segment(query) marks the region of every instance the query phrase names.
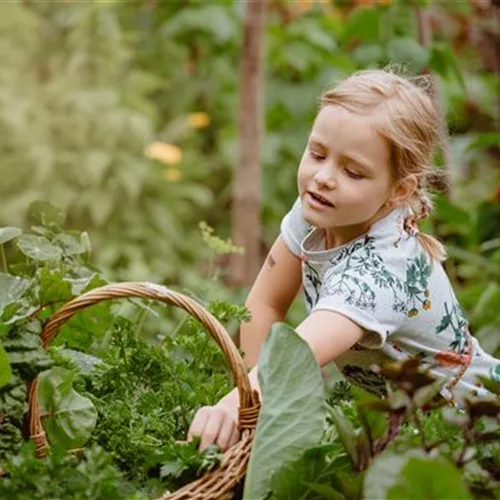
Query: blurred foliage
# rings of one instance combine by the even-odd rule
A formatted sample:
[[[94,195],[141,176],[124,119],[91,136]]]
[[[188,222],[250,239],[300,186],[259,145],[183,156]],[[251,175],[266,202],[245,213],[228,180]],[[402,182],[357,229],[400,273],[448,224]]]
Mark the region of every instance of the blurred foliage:
[[[182,1],[132,0],[128,2],[40,2],[20,0],[3,4],[0,22],[0,52],[3,64],[0,80],[0,195],[2,199],[0,225],[25,225],[26,206],[34,199],[49,200],[64,209],[69,227],[89,231],[93,242],[93,259],[110,279],[169,281],[204,294],[203,274],[212,266],[210,248],[199,244],[198,221],[205,220],[224,236],[230,232],[231,178],[237,164],[238,80],[245,2],[186,0]],[[436,213],[428,225],[452,246],[448,269],[471,316],[473,329],[500,324],[499,316],[492,313],[500,302],[496,286],[498,253],[495,249],[500,201],[494,187],[500,185],[499,78],[500,27],[494,21],[499,9],[494,1],[432,2],[425,0],[276,0],[269,3],[266,37],[265,113],[266,131],[263,141],[263,252],[276,237],[280,220],[296,198],[296,170],[323,90],[357,69],[401,63],[409,75],[430,69],[438,78],[451,135],[451,200],[438,197]],[[422,46],[417,9],[425,9],[433,36],[429,46]],[[301,305],[295,305],[290,314],[292,321],[302,315]],[[219,264],[223,267],[227,260],[220,255]],[[482,272],[486,261],[491,273]]]

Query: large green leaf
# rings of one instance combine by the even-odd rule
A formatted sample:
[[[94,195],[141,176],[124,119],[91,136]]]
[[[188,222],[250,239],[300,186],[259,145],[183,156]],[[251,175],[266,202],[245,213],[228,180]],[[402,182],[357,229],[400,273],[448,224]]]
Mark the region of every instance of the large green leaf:
[[[264,498],[269,490],[273,473],[286,464],[298,458],[305,448],[318,444],[322,434],[325,415],[324,386],[319,365],[308,345],[292,328],[282,323],[273,324],[270,334],[264,344],[259,360],[259,380],[263,395],[263,401],[245,483],[244,499],[258,500]]]
[[[391,451],[386,451],[377,456],[374,460],[372,464],[366,472],[363,488],[363,498],[378,499],[387,498],[388,490],[397,483],[402,469],[409,459],[416,457],[425,457],[424,451],[419,449],[411,449],[402,454],[397,454]]]
[[[18,237],[22,234],[22,230],[16,227],[7,226],[5,227],[1,227],[0,230],[0,245],[4,244],[9,241]]]
[[[31,224],[38,224],[45,225],[54,224],[58,226],[62,225],[64,218],[64,213],[60,208],[46,201],[37,200],[31,203],[28,209],[28,219]]]
[[[382,16],[381,11],[378,9],[367,7],[359,7],[352,10],[349,14],[343,35],[344,41],[357,40],[361,40],[367,42],[372,42],[379,41],[380,37],[381,20]]]
[[[425,67],[429,58],[429,53],[428,49],[419,44],[414,38],[406,37],[401,37],[390,40],[387,47],[387,53],[391,62],[407,64],[413,72],[418,73]]]
[[[8,384],[12,376],[12,372],[8,355],[4,348],[0,340],[0,388]]]
[[[450,46],[441,42],[436,42],[432,47],[430,52],[429,65],[432,70],[446,78],[451,76],[461,85],[462,89],[466,89],[464,77],[456,56]]]
[[[42,236],[28,235],[23,235],[18,239],[17,244],[18,247],[24,255],[36,261],[46,261],[59,260],[62,255],[62,249],[54,245],[48,240]]]
[[[388,494],[386,498],[393,500],[425,499],[430,500],[472,500],[472,496],[463,482],[462,478],[462,474],[452,463],[448,462],[441,458],[431,459],[427,457],[411,457],[404,464],[400,472],[397,483],[388,489]]]
[[[306,449],[298,459],[282,467],[274,476],[272,482],[272,495],[278,500],[292,500],[296,498],[303,498],[309,489],[318,492],[318,488],[331,484],[334,477],[347,471],[352,472],[351,462],[345,454],[338,454],[338,445],[332,444],[328,444]],[[340,493],[335,491],[336,497],[343,497]],[[332,454],[336,452],[337,455],[332,458]]]
[[[42,423],[50,442],[67,449],[78,448],[84,445],[89,438],[96,424],[97,418],[97,411],[90,400],[79,395],[72,387],[73,373],[68,370],[60,367],[56,367],[40,374],[39,393],[39,405],[43,416]]]
[[[0,273],[0,316],[6,306],[18,300],[23,294],[29,285],[31,281],[7,274]]]

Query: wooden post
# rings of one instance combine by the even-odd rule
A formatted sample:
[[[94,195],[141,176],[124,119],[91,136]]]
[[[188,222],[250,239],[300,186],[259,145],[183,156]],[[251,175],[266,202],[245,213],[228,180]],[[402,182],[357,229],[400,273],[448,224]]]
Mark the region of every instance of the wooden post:
[[[233,285],[250,285],[257,275],[261,262],[261,226],[260,219],[261,197],[261,139],[263,131],[263,110],[262,93],[263,71],[262,48],[265,11],[268,0],[247,0],[247,10],[245,20],[240,72],[240,96],[238,126],[239,132],[239,162],[235,175],[232,202],[232,239],[238,245],[244,247],[244,255],[231,255],[229,282]]]

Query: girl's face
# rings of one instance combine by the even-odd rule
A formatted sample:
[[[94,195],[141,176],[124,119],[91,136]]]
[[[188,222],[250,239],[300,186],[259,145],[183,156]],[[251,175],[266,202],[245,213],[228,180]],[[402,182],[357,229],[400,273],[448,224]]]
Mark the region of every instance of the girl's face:
[[[374,221],[386,214],[390,210],[385,204],[391,195],[392,183],[390,168],[390,151],[387,142],[374,129],[367,118],[350,112],[340,106],[326,105],[319,113],[315,121],[298,170],[298,185],[305,221],[325,230],[328,246],[338,246],[366,232]]]

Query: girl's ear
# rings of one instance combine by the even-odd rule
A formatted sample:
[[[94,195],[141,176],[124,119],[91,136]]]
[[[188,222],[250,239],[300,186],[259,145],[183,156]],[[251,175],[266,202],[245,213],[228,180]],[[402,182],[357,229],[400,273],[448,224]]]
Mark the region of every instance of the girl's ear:
[[[418,180],[415,175],[411,174],[402,179],[396,183],[388,200],[388,204],[394,207],[399,206],[411,199],[413,195],[417,192],[418,188]]]

